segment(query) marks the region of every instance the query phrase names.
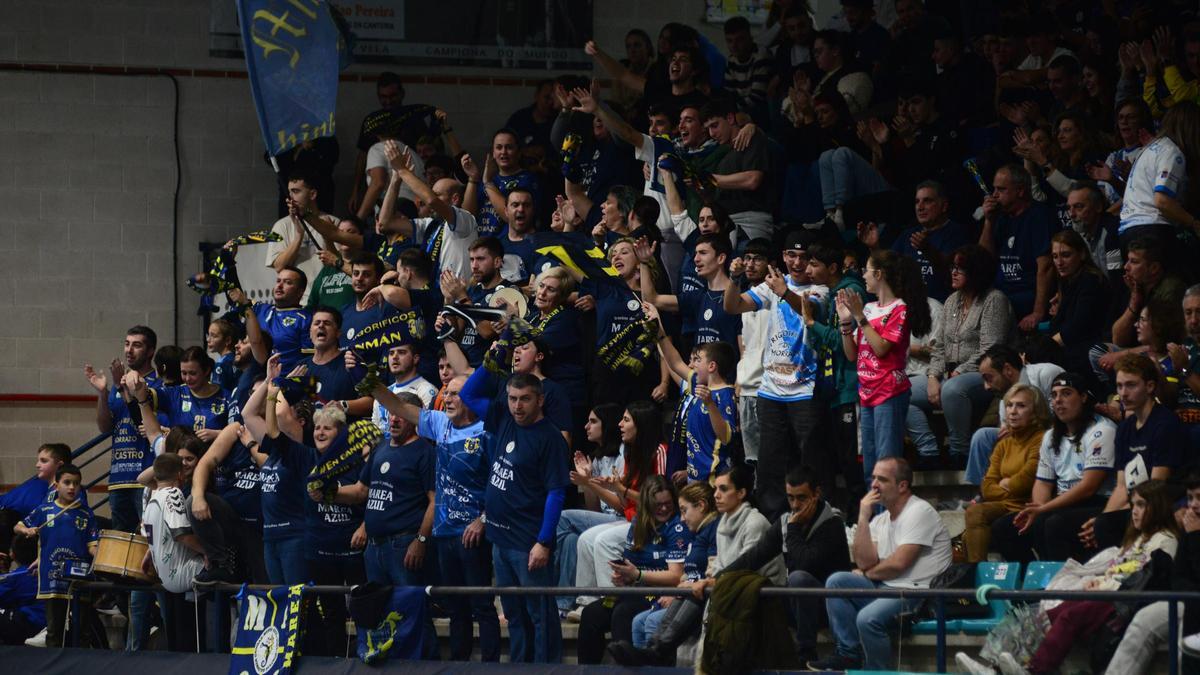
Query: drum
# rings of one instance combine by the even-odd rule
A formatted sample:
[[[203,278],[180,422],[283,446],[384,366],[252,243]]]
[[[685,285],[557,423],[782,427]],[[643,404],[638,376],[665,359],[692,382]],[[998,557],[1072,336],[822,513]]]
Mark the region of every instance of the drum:
[[[141,563],[149,548],[147,539],[138,535],[114,530],[101,530],[99,544],[92,569],[94,573],[123,580],[133,580],[149,583],[157,580],[142,570]]]

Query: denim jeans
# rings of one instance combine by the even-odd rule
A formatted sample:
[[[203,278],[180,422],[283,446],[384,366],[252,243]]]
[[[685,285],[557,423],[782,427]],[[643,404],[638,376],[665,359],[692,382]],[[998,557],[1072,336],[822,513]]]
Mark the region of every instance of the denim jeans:
[[[113,530],[136,533],[140,522],[143,509],[143,489],[120,489],[109,491],[109,503]],[[153,603],[154,594],[146,591],[133,591],[129,593],[128,608],[129,621],[127,630],[126,651],[138,651],[142,649],[149,638],[150,625],[149,618]]]
[[[902,612],[915,606],[919,600],[902,600],[894,598],[875,598],[827,598],[826,605],[830,626],[835,639],[837,654],[852,659],[862,659],[864,670],[888,670],[891,666],[892,654],[888,630]],[[851,572],[837,572],[830,576],[825,585],[829,589],[860,588],[877,588],[883,585]]]
[[[874,465],[878,460],[890,457],[902,457],[905,428],[905,421],[911,395],[911,391],[906,391],[890,398],[875,406],[862,405],[860,411],[860,422],[864,477],[869,485]]]
[[[792,620],[796,635],[797,650],[801,653],[816,651],[817,634],[820,628],[821,618],[820,613],[819,598],[805,597],[797,597],[789,601]],[[823,586],[820,580],[804,570],[795,570],[788,573],[787,584],[789,588],[819,588]]]
[[[367,580],[399,586],[425,586],[428,579],[428,564],[417,570],[408,570],[403,563],[409,546],[416,538],[416,534],[407,534],[369,539],[364,555]],[[426,563],[431,562],[430,550],[434,547],[426,546]]]
[[[293,585],[307,583],[310,579],[306,555],[304,536],[300,534],[286,538],[264,542],[264,555],[267,572],[270,583],[274,585]]]
[[[756,463],[759,457],[760,439],[761,432],[758,411],[758,399],[756,395],[749,395],[742,393],[738,399],[738,421],[741,428],[741,435],[744,455],[747,462]]]
[[[976,411],[980,411],[988,405],[994,396],[984,388],[981,374],[975,372],[969,372],[941,381],[941,405],[948,431],[948,448],[951,455],[967,456],[972,430],[972,424]],[[932,413],[934,408],[928,401],[928,377],[924,375],[909,377],[912,385],[910,406],[908,410],[907,427],[920,456],[938,456],[936,440],[930,428],[926,415]]]
[[[854,197],[884,192],[892,189],[887,182],[869,162],[848,147],[841,147],[823,152],[818,159],[823,207],[828,211],[844,205]]]
[[[501,604],[509,626],[510,663],[560,663],[562,659],[562,640],[561,627],[553,598],[545,596],[511,596],[501,595]],[[529,551],[493,546],[492,554],[497,586],[554,586],[553,571],[549,564],[531,572],[528,568]]]
[[[971,438],[969,455],[965,475],[965,483],[979,486],[990,465],[990,458],[998,441],[999,427],[981,427],[975,431]]]
[[[654,604],[651,608],[644,611],[634,617],[632,625],[632,643],[635,647],[642,648],[646,647],[650,639],[657,631],[659,626],[667,613],[667,609]]]
[[[556,532],[556,546],[554,554],[554,562],[558,587],[568,587],[574,585],[576,580],[577,543],[582,533],[595,526],[620,521],[621,517],[610,514],[582,509],[569,509],[563,511],[559,520]],[[575,599],[569,596],[557,596],[556,601],[559,610],[569,610],[575,605]]]
[[[472,620],[478,624],[481,658],[485,662],[498,662],[500,655],[500,627],[492,596],[479,596],[463,597],[447,596],[441,601],[450,611],[450,637],[451,659],[457,661],[467,661],[471,658],[473,637]],[[491,567],[492,555],[490,543],[483,541],[474,548],[468,549],[463,547],[461,536],[435,537],[442,584],[449,586],[490,586],[492,582]]]

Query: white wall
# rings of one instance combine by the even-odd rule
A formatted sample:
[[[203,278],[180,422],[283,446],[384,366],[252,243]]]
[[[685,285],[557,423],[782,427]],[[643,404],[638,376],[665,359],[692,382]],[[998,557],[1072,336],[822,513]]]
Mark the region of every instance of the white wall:
[[[125,328],[143,322],[158,330],[160,343],[199,344],[201,322],[195,313],[197,297],[181,281],[199,266],[198,244],[269,225],[274,219],[275,182],[264,155],[246,79],[213,77],[192,70],[243,71],[242,61],[208,57],[208,3],[204,0],[1,0],[0,5],[0,316],[0,393],[90,394],[80,371],[84,362],[105,363],[118,355]],[[528,104],[533,93],[519,78],[533,81],[547,74],[533,71],[395,67],[390,68],[415,81],[406,85],[409,102],[427,102],[446,108],[461,139],[473,152],[483,148],[511,111]],[[0,486],[27,478],[37,443],[60,440],[75,445],[95,434],[88,405],[66,409],[0,404]],[[595,0],[595,38],[612,53],[622,53],[624,32],[638,26],[654,35],[667,20],[696,24],[704,6],[701,0]],[[348,195],[357,124],[376,104],[370,75],[384,67],[353,66],[347,73],[368,75],[365,82],[342,82],[337,113],[342,157],[338,167],[339,203]],[[174,68],[178,84],[180,186],[178,242],[172,250],[171,229],[176,171],[173,132],[176,93],[168,77],[57,73],[46,66]],[[172,297],[173,278],[179,280],[177,297]],[[705,28],[719,45],[720,32]],[[178,256],[178,268],[172,273],[172,252]]]

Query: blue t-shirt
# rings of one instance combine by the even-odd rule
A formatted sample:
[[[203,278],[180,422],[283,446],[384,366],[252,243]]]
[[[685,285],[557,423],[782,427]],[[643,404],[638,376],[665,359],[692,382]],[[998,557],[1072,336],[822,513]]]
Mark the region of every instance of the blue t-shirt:
[[[28,479],[19,486],[0,496],[0,509],[15,511],[19,517],[23,518],[33,511],[38,506],[47,501],[48,497],[55,492],[54,486],[34,476]]]
[[[108,404],[113,424],[111,443],[111,458],[108,490],[121,489],[143,488],[137,481],[138,475],[152,464],[154,457],[147,440],[139,433],[138,426],[131,418],[129,407],[119,393],[120,388],[116,386],[109,389]],[[151,371],[144,376],[145,381],[149,387],[156,387],[159,381],[155,372]]]
[[[572,307],[562,306],[553,311],[546,321],[536,317],[530,324],[542,331],[540,341],[546,345],[550,351],[542,365],[543,371],[547,376],[563,386],[572,401],[584,406],[586,399],[585,371],[583,366],[584,356],[579,312]]]
[[[563,488],[568,484],[568,447],[558,428],[545,418],[531,425],[522,427],[516,423],[506,409],[500,410],[493,407],[486,422],[488,457],[491,462],[491,472],[485,495],[486,526],[487,538],[500,548],[525,551],[535,546],[541,528],[547,495],[552,490]]]
[[[507,282],[524,285],[534,273],[537,256],[532,235],[528,235],[524,238],[515,242],[507,236],[499,238],[505,254],[503,262],[502,275]]]
[[[34,509],[22,522],[27,527],[33,528],[45,525],[39,532],[38,599],[57,598],[70,598],[70,580],[62,578],[73,561],[92,561],[92,556],[88,549],[88,544],[99,540],[99,534],[92,511],[80,504],[66,509],[54,502],[46,502]]]
[[[263,437],[260,450],[269,457],[260,469],[263,531],[263,541],[278,541],[304,535],[305,515],[305,502],[310,501],[306,488],[307,477],[313,466],[314,450],[294,441],[281,433],[277,438]]]
[[[211,375],[211,381],[219,385],[223,391],[233,391],[237,386],[239,375],[238,371],[234,363],[235,355],[233,352],[229,352],[217,359]]]
[[[358,395],[355,389],[355,382],[346,367],[342,352],[337,357],[324,364],[316,364],[311,356],[305,358],[300,364],[307,366],[308,374],[317,378],[317,397],[323,404],[331,401],[352,400],[357,399]]]
[[[215,490],[234,510],[244,522],[260,524],[262,516],[261,479],[259,468],[253,459],[250,452],[240,441],[234,443],[227,457],[214,470]]]
[[[726,449],[729,444],[722,442],[718,439],[708,415],[706,404],[697,397],[693,397],[686,419],[687,469],[689,481],[708,481],[710,476],[730,467],[732,460]],[[735,390],[732,386],[726,385],[711,390],[713,402],[718,408],[722,417],[729,425],[733,435],[740,433],[735,396]],[[694,372],[690,378],[692,391],[697,386]]]
[[[644,319],[640,297],[623,284],[599,283],[589,280],[584,281],[580,286],[580,296],[591,295],[595,300],[595,328],[597,349],[606,344],[623,331]]]
[[[725,342],[737,348],[737,340],[741,333],[742,322],[740,314],[729,314],[724,309],[723,302],[724,292],[711,290],[705,285],[700,288],[677,296],[680,312],[685,317],[691,317],[695,331],[694,344]]]
[[[720,518],[715,516],[711,521],[701,527],[699,531],[693,533],[684,562],[684,581],[694,581],[705,578],[710,558],[715,558],[717,554],[717,529]]]
[[[902,255],[915,259],[920,266],[921,272],[926,285],[928,296],[944,303],[951,291],[947,274],[938,274],[933,264],[922,251],[913,247],[910,241],[912,236],[923,229],[919,225],[903,231],[893,243],[892,250]],[[965,226],[949,220],[944,225],[928,234],[927,241],[933,248],[948,257],[960,246],[972,243]]]
[[[1016,219],[1002,214],[996,220],[993,232],[993,244],[999,264],[995,286],[1009,297],[1018,313],[1029,311],[1032,307],[1037,281],[1037,257],[1049,256],[1051,235],[1058,230],[1056,217],[1048,206],[1034,202]]]
[[[341,559],[362,555],[362,550],[351,548],[351,539],[364,518],[364,507],[360,504],[353,505],[317,503],[306,495],[304,503],[305,509],[305,520],[306,556],[308,560]],[[359,478],[354,472],[347,472],[337,478],[337,485],[342,486],[355,484]],[[323,459],[315,449],[307,448],[311,453],[313,467]]]
[[[273,341],[273,352],[281,355],[281,371],[284,375],[288,374],[303,357],[301,350],[311,348],[309,333],[312,315],[310,311],[302,308],[276,309],[273,304],[260,302],[255,304],[253,310],[262,329],[270,335]]]
[[[159,411],[166,413],[170,426],[183,426],[196,431],[203,429],[219,430],[224,428],[228,421],[227,395],[225,391],[219,389],[213,394],[204,398],[197,397],[187,385],[176,385],[159,388],[160,403]]]
[[[420,438],[398,448],[386,441],[376,446],[362,471],[359,481],[368,487],[368,498],[366,504],[366,526],[368,536],[373,538],[401,534],[414,534],[419,530],[428,506],[428,493],[435,489],[436,450],[427,440]]]
[[[506,229],[506,224],[497,214],[484,186],[480,184],[478,188],[478,202],[479,206],[478,223],[478,236],[482,238],[486,236],[499,237]],[[522,170],[510,176],[494,175],[492,182],[506,199],[510,192],[519,187],[530,191],[534,196],[533,202],[535,206],[541,203],[539,181],[536,174],[526,170]]]
[[[685,563],[689,544],[692,539],[691,533],[683,522],[676,515],[666,522],[658,525],[651,540],[645,543],[641,549],[633,550],[634,534],[637,521],[636,516],[631,522],[627,531],[623,557],[641,570],[648,571],[664,570],[672,563]]]
[[[1171,409],[1161,404],[1155,404],[1142,427],[1138,429],[1136,416],[1126,417],[1118,426],[1115,437],[1116,457],[1115,469],[1124,471],[1127,484],[1132,480],[1136,485],[1149,479],[1154,467],[1169,467],[1174,475],[1186,464],[1185,449],[1190,449],[1187,433],[1181,421]]]
[[[19,612],[33,628],[44,628],[46,624],[45,611],[45,603],[37,600],[38,584],[37,571],[28,566],[0,575],[0,608],[11,611]]]
[[[228,399],[229,421],[243,422],[241,411],[252,392],[255,380],[265,375],[265,367],[252,358],[246,368],[238,371],[237,385]]]
[[[478,518],[483,509],[484,497],[488,480],[489,464],[484,448],[484,424],[479,420],[464,427],[454,427],[446,414],[440,411],[421,410],[417,433],[436,444],[437,460],[435,495],[435,512],[433,535],[440,537],[460,537],[466,526]]]
[[[478,367],[490,344],[479,335],[476,329],[464,322],[462,333],[458,342],[468,361],[472,367]],[[467,294],[473,306],[484,308],[489,307],[493,294],[498,290],[509,285],[502,281],[496,287],[488,289],[478,284],[473,285],[467,288]]]
[[[705,281],[697,274],[694,259],[696,245],[701,233],[696,229],[682,242],[683,254],[680,264],[677,295],[681,297],[686,294],[704,290],[707,286]],[[696,317],[687,313],[681,312],[681,333],[687,336],[696,332]]]

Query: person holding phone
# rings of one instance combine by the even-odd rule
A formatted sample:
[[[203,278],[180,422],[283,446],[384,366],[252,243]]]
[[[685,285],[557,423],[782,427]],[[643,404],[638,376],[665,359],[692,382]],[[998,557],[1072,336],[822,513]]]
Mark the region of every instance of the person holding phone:
[[[661,475],[652,475],[643,480],[639,491],[637,513],[627,529],[626,546],[622,556],[608,561],[614,586],[676,586],[680,581],[692,536],[687,526],[678,518],[677,493],[671,482]],[[642,596],[621,596],[611,608],[604,599],[596,600],[582,610],[577,644],[579,663],[600,664],[607,644],[606,635],[611,631],[613,640],[631,640],[633,618],[650,607],[650,602]]]

